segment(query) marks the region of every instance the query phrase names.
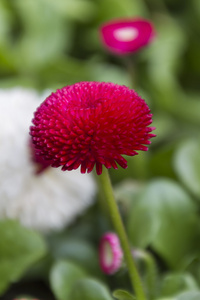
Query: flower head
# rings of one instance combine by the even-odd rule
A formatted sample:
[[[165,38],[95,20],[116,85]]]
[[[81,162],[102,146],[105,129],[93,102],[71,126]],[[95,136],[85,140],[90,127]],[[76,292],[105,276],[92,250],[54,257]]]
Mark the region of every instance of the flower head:
[[[114,233],[109,232],[105,234],[101,238],[100,242],[99,251],[99,256],[100,266],[103,272],[107,274],[112,274],[118,271],[121,266],[123,257],[123,253],[121,249],[120,242],[118,236]]]
[[[144,100],[138,96],[136,92],[126,87],[111,83],[89,82],[82,82],[69,86],[67,86],[51,94],[41,105],[35,113],[33,121],[34,126],[29,130],[36,148],[45,159],[50,161],[53,167],[57,167],[62,166],[62,170],[71,170],[76,169],[81,165],[81,173],[91,172],[96,164],[96,170],[98,175],[102,173],[102,164],[107,168],[118,168],[117,164],[124,168],[127,168],[127,162],[122,155],[128,155],[133,156],[137,154],[137,150],[149,150],[145,145],[151,144],[149,140],[154,135],[149,133],[155,128],[149,126],[152,121],[150,110]]]
[[[152,24],[148,21],[144,19],[140,18],[135,18],[133,19],[121,19],[113,20],[109,22],[102,25],[101,29],[101,35],[102,41],[106,48],[108,48],[110,51],[120,55],[130,54],[139,50],[143,47],[147,45],[153,40],[155,36],[155,32]]]
[[[93,179],[89,174],[82,176],[78,170],[74,171],[69,174],[64,174],[58,170],[48,167],[48,163],[36,154],[33,146],[30,142],[30,138],[28,130],[33,111],[41,104],[44,95],[39,95],[36,91],[17,87],[10,89],[0,89],[0,179],[1,183],[0,194],[0,218],[6,218],[17,219],[24,225],[42,231],[46,231],[59,229],[69,224],[88,207],[93,203],[96,186]],[[35,171],[42,171],[38,176]]]

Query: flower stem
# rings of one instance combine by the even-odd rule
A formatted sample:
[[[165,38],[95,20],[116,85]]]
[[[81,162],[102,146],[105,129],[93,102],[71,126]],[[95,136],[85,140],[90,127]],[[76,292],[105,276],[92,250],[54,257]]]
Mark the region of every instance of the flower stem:
[[[157,294],[158,286],[158,278],[157,267],[153,257],[150,253],[144,250],[140,249],[133,249],[132,252],[133,257],[142,261],[145,263],[146,269],[145,275],[143,279],[146,284],[147,293],[148,295],[148,299],[155,299]]]
[[[146,297],[143,290],[142,283],[133,258],[124,226],[119,212],[116,201],[114,197],[113,191],[110,179],[109,174],[106,168],[104,166],[102,174],[99,177],[99,181],[102,189],[106,197],[110,213],[110,216],[116,231],[119,237],[122,249],[123,249],[124,256],[129,272],[129,274],[132,286],[135,292],[137,299],[138,300],[146,300]]]
[[[155,262],[153,258],[150,253],[146,252],[143,253],[145,253],[145,257],[144,258],[146,262],[147,271],[146,278],[148,289],[149,299],[153,299],[156,297],[157,287],[158,278],[157,277],[157,270]]]

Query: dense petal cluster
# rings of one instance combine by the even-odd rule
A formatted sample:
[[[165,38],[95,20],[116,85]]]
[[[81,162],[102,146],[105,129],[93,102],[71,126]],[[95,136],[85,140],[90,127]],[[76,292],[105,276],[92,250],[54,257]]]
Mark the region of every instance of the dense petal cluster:
[[[106,48],[108,48],[110,51],[120,55],[130,54],[139,50],[143,47],[147,45],[154,39],[155,35],[155,31],[153,25],[147,20],[140,18],[135,18],[133,19],[121,19],[113,20],[107,23],[103,24],[100,30],[102,41]]]
[[[99,176],[102,172],[102,164],[107,168],[111,168],[118,169],[117,163],[123,168],[127,168],[127,162],[122,155],[126,155],[133,156],[137,154],[137,150],[148,150],[146,145],[151,144],[149,140],[154,134],[149,133],[155,128],[147,126],[152,123],[152,116],[149,108],[145,102],[135,91],[123,86],[111,83],[89,82],[81,82],[73,85],[64,87],[49,96],[41,105],[35,113],[33,121],[34,126],[31,126],[30,133],[32,136],[35,147],[45,159],[50,161],[53,167],[57,167],[62,166],[62,170],[71,170],[76,169],[81,165],[81,173],[91,172],[96,164],[96,171]]]
[[[121,266],[123,258],[123,253],[121,249],[120,242],[118,236],[114,233],[110,232],[106,232],[102,237],[100,241],[99,252],[99,260],[101,269],[104,273],[109,274],[113,274],[117,272]]]
[[[19,220],[25,226],[45,232],[62,228],[70,224],[93,203],[96,187],[92,176],[89,174],[82,175],[79,170],[64,174],[58,170],[48,167],[49,162],[44,161],[38,154],[35,154],[34,149],[30,142],[29,128],[33,112],[41,103],[47,94],[46,91],[41,96],[34,90],[17,87],[10,89],[0,89],[0,180],[1,184],[0,189],[0,219],[6,218]],[[39,176],[36,173],[40,172]]]

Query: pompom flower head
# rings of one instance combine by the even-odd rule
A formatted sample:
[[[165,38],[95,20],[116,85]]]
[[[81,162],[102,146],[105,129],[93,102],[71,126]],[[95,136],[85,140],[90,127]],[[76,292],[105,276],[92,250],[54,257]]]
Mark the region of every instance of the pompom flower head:
[[[152,116],[149,108],[145,102],[135,91],[123,86],[111,83],[91,82],[81,82],[76,84],[62,88],[51,94],[41,105],[35,113],[33,121],[34,126],[31,126],[30,131],[36,148],[45,159],[50,161],[53,167],[57,167],[62,166],[62,170],[71,170],[76,169],[81,165],[81,173],[91,172],[96,164],[96,171],[99,176],[102,172],[102,164],[107,168],[111,168],[118,169],[117,163],[123,168],[127,168],[127,162],[122,155],[128,155],[133,156],[137,154],[137,150],[145,150],[149,149],[145,145],[151,144],[149,140],[154,134],[149,133],[155,128],[147,126],[152,123]]]
[[[103,272],[107,274],[113,274],[117,272],[121,266],[123,258],[123,253],[121,249],[120,242],[118,237],[115,233],[109,232],[105,234],[101,238],[100,242],[99,251],[99,258],[100,266]]]
[[[139,50],[143,47],[147,45],[153,40],[155,36],[155,32],[152,23],[147,20],[140,18],[136,18],[132,19],[121,19],[113,20],[107,23],[103,24],[100,29],[101,37],[102,41],[106,48],[107,48],[112,52],[116,54],[123,55],[129,54],[135,52]]]

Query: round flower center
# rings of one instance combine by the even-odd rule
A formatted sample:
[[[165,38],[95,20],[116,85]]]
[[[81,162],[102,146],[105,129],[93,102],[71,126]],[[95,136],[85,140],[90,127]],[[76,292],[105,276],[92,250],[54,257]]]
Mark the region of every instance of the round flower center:
[[[126,27],[124,28],[120,28],[115,30],[114,33],[113,32],[115,38],[120,41],[124,42],[128,42],[134,40],[138,35],[138,30],[136,28],[130,27]]]
[[[108,266],[112,265],[113,261],[113,253],[112,249],[110,245],[110,243],[106,242],[105,241],[104,248],[104,252],[105,256],[104,259],[105,259],[104,261],[106,266]]]

